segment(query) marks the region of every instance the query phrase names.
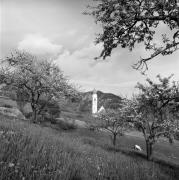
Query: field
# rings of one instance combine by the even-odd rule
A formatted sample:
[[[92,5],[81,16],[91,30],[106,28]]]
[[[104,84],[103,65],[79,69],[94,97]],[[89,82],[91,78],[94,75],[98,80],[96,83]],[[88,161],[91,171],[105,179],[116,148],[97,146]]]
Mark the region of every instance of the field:
[[[150,162],[146,161],[144,153],[138,153],[131,149],[134,144],[139,144],[144,148],[144,142],[141,137],[127,135],[118,139],[117,147],[113,148],[108,134],[102,132],[98,132],[80,129],[78,130],[71,130],[65,131],[58,128],[47,127],[16,119],[8,118],[2,115],[0,118],[0,179],[20,180],[33,179],[43,180],[47,179],[78,180],[104,180],[161,180],[178,179],[179,175],[179,143],[177,142],[171,146],[163,140],[155,147],[154,156],[154,161]]]

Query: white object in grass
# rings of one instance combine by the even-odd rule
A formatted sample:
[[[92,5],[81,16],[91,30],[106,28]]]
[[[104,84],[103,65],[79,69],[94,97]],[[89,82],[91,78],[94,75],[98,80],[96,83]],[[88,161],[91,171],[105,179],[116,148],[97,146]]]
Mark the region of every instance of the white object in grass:
[[[142,149],[139,145],[135,145],[134,148],[134,149],[138,151],[142,151]]]

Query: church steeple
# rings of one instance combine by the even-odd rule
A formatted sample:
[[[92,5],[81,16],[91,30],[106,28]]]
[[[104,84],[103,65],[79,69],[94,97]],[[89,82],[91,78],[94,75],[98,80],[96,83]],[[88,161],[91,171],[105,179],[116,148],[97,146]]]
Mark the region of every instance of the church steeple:
[[[93,90],[92,99],[92,114],[96,114],[97,112],[97,93],[96,89]]]
[[[97,90],[95,88],[93,91],[93,94],[97,94]]]

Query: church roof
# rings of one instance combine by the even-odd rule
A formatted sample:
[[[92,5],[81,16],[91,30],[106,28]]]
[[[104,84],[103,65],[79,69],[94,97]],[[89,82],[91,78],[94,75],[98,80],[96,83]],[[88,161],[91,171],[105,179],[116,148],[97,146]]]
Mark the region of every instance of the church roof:
[[[99,110],[98,109],[98,113],[106,112],[105,111],[105,110],[104,106],[101,106]]]

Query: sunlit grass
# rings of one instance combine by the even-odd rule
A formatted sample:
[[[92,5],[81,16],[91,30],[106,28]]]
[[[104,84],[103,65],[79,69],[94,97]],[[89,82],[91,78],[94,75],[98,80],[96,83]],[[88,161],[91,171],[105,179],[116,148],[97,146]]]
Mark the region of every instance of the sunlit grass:
[[[153,162],[149,162],[139,157],[134,157],[128,156],[120,152],[109,151],[104,148],[106,146],[111,146],[108,138],[97,132],[82,131],[78,132],[77,130],[69,131],[59,131],[46,127],[41,127],[41,126],[13,119],[9,119],[1,116],[0,119],[0,179],[22,180],[31,179],[43,180],[47,179],[68,180],[91,180],[95,179],[118,180],[157,180],[161,179],[162,180],[177,179],[176,175],[173,170],[167,167],[163,167]],[[99,141],[103,139],[103,143]],[[102,146],[104,142],[104,147]],[[104,136],[106,140],[105,142]]]

